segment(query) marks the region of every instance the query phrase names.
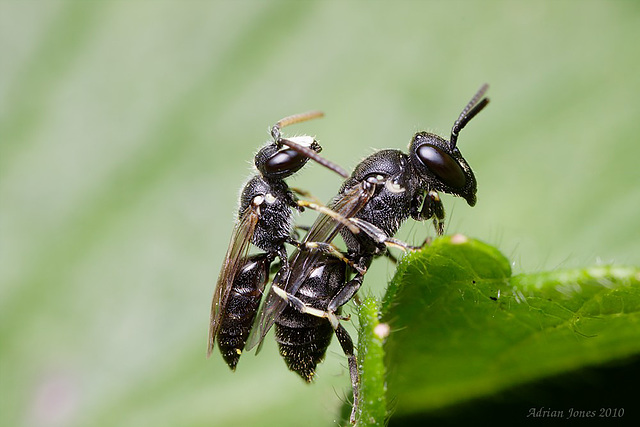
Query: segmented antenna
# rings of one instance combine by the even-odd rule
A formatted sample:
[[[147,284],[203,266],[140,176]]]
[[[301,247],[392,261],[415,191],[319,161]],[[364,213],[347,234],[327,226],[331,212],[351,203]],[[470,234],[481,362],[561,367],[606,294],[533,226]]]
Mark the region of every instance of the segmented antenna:
[[[467,124],[475,116],[489,103],[489,98],[482,98],[485,93],[489,88],[489,84],[484,84],[478,91],[464,109],[452,127],[451,136],[449,144],[452,151],[455,147],[459,133]]]
[[[280,131],[281,128],[294,124],[313,119],[323,117],[324,113],[320,111],[308,111],[310,112],[301,113],[286,117],[278,121],[271,129],[271,134],[274,140],[278,144],[284,144],[297,152],[309,158],[335,172],[346,179],[350,176],[345,169],[334,163],[320,156],[317,152],[310,148],[299,144],[286,138],[282,138]]]
[[[281,138],[280,129],[290,125],[318,118],[324,117],[324,113],[320,111],[311,111],[307,112],[301,113],[286,117],[280,120],[273,126],[271,130],[271,134],[275,142],[279,142]]]

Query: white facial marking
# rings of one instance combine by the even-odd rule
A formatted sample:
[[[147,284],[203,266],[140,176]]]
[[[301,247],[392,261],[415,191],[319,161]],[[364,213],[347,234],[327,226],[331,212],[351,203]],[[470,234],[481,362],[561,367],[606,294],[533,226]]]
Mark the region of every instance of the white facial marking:
[[[293,142],[306,147],[310,147],[313,143],[314,142],[314,138],[310,136],[304,135],[301,136],[289,137],[285,139],[287,139]]]

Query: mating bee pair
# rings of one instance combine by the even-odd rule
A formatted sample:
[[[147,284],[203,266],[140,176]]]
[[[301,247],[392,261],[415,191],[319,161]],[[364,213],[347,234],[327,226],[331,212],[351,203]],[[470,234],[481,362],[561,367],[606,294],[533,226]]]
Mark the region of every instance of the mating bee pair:
[[[453,126],[449,140],[431,133],[419,132],[414,135],[407,153],[392,149],[377,151],[360,162],[350,176],[337,165],[319,156],[321,146],[310,136],[283,138],[280,131],[285,126],[322,116],[318,111],[285,118],[274,125],[271,132],[273,140],[255,155],[255,165],[260,173],[250,179],[242,191],[238,217],[213,296],[209,334],[208,356],[212,351],[216,341],[227,364],[233,371],[243,350],[259,345],[273,325],[280,352],[289,367],[309,382],[313,379],[316,367],[323,357],[334,333],[348,359],[354,399],[351,421],[355,422],[358,405],[358,368],[352,340],[340,322],[340,309],[356,294],[373,259],[384,254],[390,245],[406,249],[413,247],[393,238],[402,223],[410,217],[419,221],[432,219],[437,233],[442,235],[444,228],[444,210],[438,191],[463,197],[471,207],[476,203],[476,180],[471,169],[457,147],[458,134],[490,101],[483,96],[489,86],[484,85],[465,107]],[[297,198],[285,182],[286,178],[300,170],[310,158],[341,175],[345,180],[338,193],[326,207]],[[292,209],[300,211],[307,207],[319,211],[319,216],[301,242],[292,237]],[[280,266],[270,290],[262,302],[272,265],[278,257]],[[342,253],[332,243],[339,233],[347,249]],[[264,251],[255,255],[248,255],[251,244]],[[289,258],[285,247],[287,243],[297,247]]]

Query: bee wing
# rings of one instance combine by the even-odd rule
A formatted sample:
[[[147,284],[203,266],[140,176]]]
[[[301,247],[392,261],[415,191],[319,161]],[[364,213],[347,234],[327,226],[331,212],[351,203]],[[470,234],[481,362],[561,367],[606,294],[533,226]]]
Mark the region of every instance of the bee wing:
[[[209,357],[214,347],[215,339],[219,329],[222,318],[222,313],[224,312],[232,286],[239,270],[244,264],[259,217],[258,207],[251,205],[241,214],[239,219],[234,228],[229,246],[218,279],[212,300],[207,357]]]
[[[273,286],[277,286],[291,294],[295,294],[310,273],[311,269],[322,255],[318,251],[296,250],[290,258],[288,275],[278,272],[273,281]],[[287,301],[276,295],[271,288],[260,309],[256,318],[256,322],[248,339],[246,348],[248,350],[261,343],[278,316],[287,305]],[[368,202],[373,195],[376,187],[364,182],[349,189],[334,200],[328,207],[335,212],[346,218],[354,217]],[[308,232],[304,242],[331,242],[344,226],[338,221],[321,213]]]

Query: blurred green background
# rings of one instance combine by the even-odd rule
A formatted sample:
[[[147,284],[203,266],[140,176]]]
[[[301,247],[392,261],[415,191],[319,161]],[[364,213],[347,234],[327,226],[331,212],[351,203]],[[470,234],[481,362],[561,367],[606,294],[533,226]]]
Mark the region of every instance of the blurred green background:
[[[259,356],[245,355],[233,375],[216,352],[209,361],[205,357],[210,298],[232,228],[239,189],[249,174],[253,152],[268,139],[268,127],[283,116],[312,109],[324,110],[326,118],[286,129],[287,134],[316,134],[327,157],[350,169],[375,148],[405,148],[416,130],[430,130],[447,136],[458,113],[483,82],[490,83],[491,104],[463,131],[458,144],[479,179],[478,205],[471,210],[463,201],[445,196],[448,233],[461,232],[495,245],[513,260],[515,272],[548,270],[601,263],[639,264],[640,152],[640,52],[640,4],[633,1],[442,2],[182,1],[26,1],[0,1],[0,331],[1,393],[0,424],[15,426],[119,426],[332,425],[349,390],[346,360],[334,341],[312,387],[287,370],[270,336]],[[327,201],[337,190],[341,180],[315,164],[291,182]],[[380,259],[365,281],[364,292],[379,296],[395,267]],[[415,243],[434,233],[429,225],[409,222],[398,236]],[[314,216],[303,216],[298,222],[309,224]]]

